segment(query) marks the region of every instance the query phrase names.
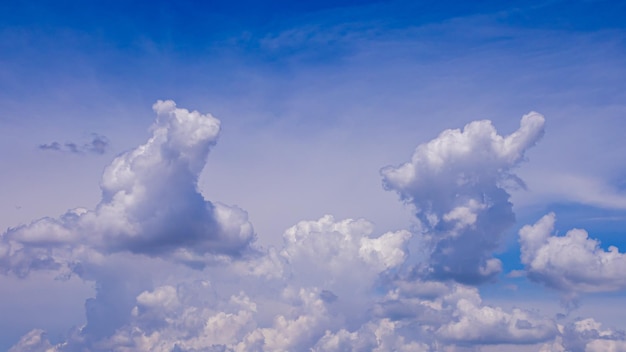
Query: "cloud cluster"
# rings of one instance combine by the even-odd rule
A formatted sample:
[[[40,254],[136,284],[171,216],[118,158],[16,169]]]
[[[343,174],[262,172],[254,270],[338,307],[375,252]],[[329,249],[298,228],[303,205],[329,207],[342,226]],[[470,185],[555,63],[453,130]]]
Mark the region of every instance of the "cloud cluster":
[[[443,292],[440,296],[417,295],[411,290],[391,290],[373,304],[378,307],[356,321],[347,322],[341,312],[345,300],[341,296],[330,299],[328,292],[315,287],[303,288],[290,283],[275,296],[271,297],[252,290],[221,297],[213,283],[203,280],[156,287],[136,294],[133,306],[128,309],[126,319],[114,332],[95,341],[86,340],[84,334],[78,331],[62,344],[51,346],[41,330],[35,330],[25,336],[14,348],[25,351],[27,346],[34,346],[35,350],[70,351],[88,348],[93,351],[283,351],[302,350],[325,351],[438,351],[447,346],[479,346],[485,344],[531,344],[555,338],[559,333],[554,321],[520,309],[507,312],[499,308],[482,305],[477,289],[457,284],[437,284],[433,282],[423,282],[418,285],[442,285]],[[394,312],[393,304],[400,304],[407,313],[401,318]]]
[[[533,111],[523,117],[519,129],[506,137],[500,136],[490,122],[486,120],[473,122],[465,126],[463,130],[446,130],[430,142],[420,145],[415,151],[410,161],[396,167],[389,166],[381,170],[385,188],[397,192],[403,201],[413,206],[427,239],[426,244],[431,247],[429,267],[434,278],[450,278],[463,283],[477,283],[490,280],[501,271],[501,262],[493,256],[505,231],[514,223],[515,218],[505,185],[511,181],[523,186],[522,182],[511,171],[524,160],[524,153],[540,139],[544,132],[544,117]]]
[[[58,218],[45,218],[6,231],[0,239],[0,267],[3,272],[25,277],[33,270],[55,271],[61,278],[73,275],[95,283],[95,296],[85,301],[86,325],[75,327],[60,343],[51,343],[42,329],[34,329],[19,340],[10,351],[306,351],[411,351],[476,350],[485,345],[543,345],[543,349],[562,350],[622,348],[624,334],[602,329],[594,320],[580,320],[566,326],[538,313],[516,308],[508,310],[484,304],[475,285],[493,277],[500,269],[500,262],[492,256],[503,232],[515,219],[504,184],[512,180],[520,182],[511,172],[522,160],[525,151],[542,136],[544,119],[534,112],[523,117],[520,129],[506,137],[499,136],[489,121],[472,122],[462,130],[451,130],[418,147],[411,162],[382,170],[386,187],[399,193],[414,209],[422,226],[416,231],[403,230],[380,233],[366,219],[339,219],[327,215],[315,220],[301,221],[284,231],[282,246],[265,248],[255,242],[256,236],[244,210],[204,199],[197,189],[196,181],[219,134],[220,122],[210,115],[179,108],[171,101],[159,101],[153,107],[158,116],[148,142],[116,158],[105,170],[101,181],[102,199],[95,210],[73,209]],[[532,272],[542,272],[534,262],[551,242],[549,218],[521,231],[522,260]],[[594,241],[572,234],[594,257],[611,258],[622,254],[600,251]]]
[[[580,229],[572,229],[563,236],[556,236],[552,235],[556,218],[554,212],[544,216],[533,225],[526,225],[519,231],[521,250],[521,261],[526,267],[527,274],[530,279],[544,284],[549,287],[568,292],[592,292],[613,291],[626,289],[626,254],[620,253],[617,247],[610,246],[607,252],[601,248],[599,242],[589,237],[587,231]]]
[[[239,208],[206,201],[197,189],[197,179],[204,166],[210,149],[216,142],[220,127],[219,121],[212,116],[177,108],[173,101],[158,101],[153,107],[159,118],[152,128],[152,137],[144,144],[115,158],[105,170],[101,180],[102,199],[95,210],[73,209],[58,218],[45,218],[9,230],[3,235],[0,247],[0,261],[5,271],[12,271],[23,277],[32,269],[56,269],[102,255],[118,252],[129,252],[168,259],[192,265],[201,266],[220,257],[234,257],[242,255],[254,238],[254,232],[245,212]]]
[[[559,334],[553,341],[545,344],[541,347],[541,352],[548,352],[583,351],[587,352],[626,351],[626,334],[622,331],[616,331],[609,329],[603,329],[602,324],[591,318],[579,319],[565,326],[561,325],[558,326]]]
[[[336,222],[332,216],[327,215],[316,221],[302,221],[284,232],[284,246],[279,253],[285,260],[295,280],[304,280],[308,283],[330,285],[344,285],[348,282],[353,281],[352,289],[361,282],[371,282],[378,274],[403,263],[407,254],[404,246],[412,235],[406,230],[386,233],[377,237],[372,237],[374,225],[363,219],[356,220],[348,219]],[[355,278],[354,272],[359,272],[359,277]]]
[[[38,149],[42,150],[63,152],[67,152],[77,154],[87,153],[100,154],[104,154],[107,150],[110,144],[108,138],[102,135],[97,134],[93,133],[91,141],[80,145],[76,143],[72,142],[61,143],[56,141],[51,143],[43,144],[38,145]]]

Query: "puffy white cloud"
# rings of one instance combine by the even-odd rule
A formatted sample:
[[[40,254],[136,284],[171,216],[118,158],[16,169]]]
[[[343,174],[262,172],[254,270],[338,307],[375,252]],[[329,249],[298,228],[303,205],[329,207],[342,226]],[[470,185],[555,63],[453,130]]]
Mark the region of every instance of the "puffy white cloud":
[[[353,332],[342,329],[334,333],[327,330],[324,335],[312,349],[314,351],[374,351],[378,352],[389,351],[410,351],[414,352],[431,351],[430,345],[414,341],[407,342],[403,336],[398,333],[398,327],[405,325],[400,322],[390,320],[385,318],[367,323],[358,330]]]
[[[73,209],[57,219],[45,218],[7,231],[2,238],[4,250],[0,254],[4,269],[25,275],[32,269],[56,269],[74,260],[72,252],[82,246],[104,254],[124,251],[169,259],[193,265],[202,265],[218,256],[240,256],[254,239],[254,232],[245,212],[239,208],[206,201],[197,189],[197,179],[205,164],[210,148],[216,143],[221,123],[213,116],[176,107],[174,101],[159,101],[152,107],[159,117],[151,129],[153,135],[146,143],[117,157],[104,171],[101,183],[102,199],[95,210]]]
[[[294,289],[287,288],[283,292],[281,299],[292,303],[283,310],[275,312],[275,317],[262,327],[257,322],[257,304],[243,292],[232,296],[224,301],[202,302],[188,295],[206,293],[207,285],[191,286],[183,284],[177,288],[170,286],[159,287],[152,291],[143,291],[136,299],[137,304],[131,311],[132,316],[127,324],[120,326],[113,335],[88,347],[98,351],[131,351],[135,350],[166,351],[193,351],[218,350],[241,351],[261,350],[266,351],[280,351],[301,350],[313,345],[324,332],[323,327],[328,325],[329,318],[323,301],[316,290]],[[61,350],[85,347],[82,340],[69,341]]]
[[[622,331],[616,331],[609,329],[603,329],[602,324],[591,318],[577,320],[565,326],[559,326],[559,334],[552,342],[544,344],[541,351],[561,351],[584,352],[617,351],[626,351],[626,334]]]
[[[302,350],[325,351],[436,351],[457,346],[479,346],[483,344],[530,344],[544,341],[555,336],[556,328],[552,321],[518,309],[506,312],[498,308],[483,306],[477,289],[449,283],[442,288],[440,283],[422,283],[423,286],[432,286],[427,295],[437,292],[436,296],[428,298],[417,298],[400,289],[383,299],[402,299],[405,306],[418,305],[423,309],[417,314],[410,314],[402,318],[385,316],[388,312],[366,316],[352,326],[334,312],[337,301],[324,299],[324,291],[317,288],[300,288],[289,285],[276,296],[268,297],[253,289],[222,298],[214,295],[212,284],[205,282],[186,282],[176,286],[166,285],[139,293],[132,308],[128,310],[126,322],[119,325],[114,333],[94,341],[89,341],[78,335],[55,347],[59,351],[72,351],[87,348],[93,351],[128,351],[139,350],[162,351],[283,351]]]
[[[205,164],[209,149],[216,143],[220,126],[219,121],[210,115],[178,108],[172,101],[159,101],[153,107],[159,117],[152,129],[152,136],[147,143],[118,157],[105,169],[101,183],[103,198],[95,213],[88,213],[83,216],[85,227],[101,234],[102,238],[98,245],[109,251],[124,250],[151,255],[160,255],[167,253],[177,256],[188,253],[202,256],[206,253],[217,253],[236,254],[246,247],[253,238],[253,231],[243,210],[205,201],[197,189],[197,179]]]
[[[626,341],[621,341],[601,339],[595,339],[586,344],[585,348],[585,352],[622,352],[626,351]]]
[[[401,265],[408,254],[405,248],[411,234],[407,231],[388,232],[377,237],[373,235],[373,226],[369,221],[348,219],[337,221],[329,214],[315,221],[302,221],[284,232],[284,245],[280,252],[285,264],[285,273],[291,283],[304,287],[323,289],[328,300],[338,300],[330,309],[335,314],[349,324],[361,324],[373,302],[372,292],[376,289],[375,285],[380,275]]]
[[[377,238],[361,238],[359,252],[359,257],[368,264],[380,271],[394,267],[403,263],[408,254],[402,249],[406,242],[411,236],[407,230],[393,232],[388,232]]]
[[[126,261],[142,258],[129,254],[116,254],[115,262],[88,269],[90,275],[98,277],[99,285],[96,298],[88,302],[88,324],[69,337],[67,341],[54,347],[58,352],[86,349],[93,351],[280,351],[303,350],[326,351],[436,351],[457,346],[478,346],[491,343],[532,343],[554,337],[554,324],[522,310],[504,311],[498,308],[483,305],[477,289],[457,284],[415,279],[395,280],[389,271],[400,268],[408,253],[403,249],[410,234],[403,231],[374,236],[372,225],[364,220],[335,220],[329,215],[315,221],[303,221],[285,231],[285,246],[278,250],[266,250],[263,257],[207,269],[197,274],[215,278],[215,282],[200,281],[182,282],[166,275],[165,280],[171,282],[154,288],[120,268],[129,267]],[[282,268],[276,276],[248,271],[244,263],[260,263],[269,262],[267,268]],[[387,286],[388,294],[378,292]],[[225,296],[229,290],[241,290]],[[138,268],[135,275],[146,273]],[[234,281],[229,289],[228,280]],[[220,271],[227,279],[220,278]]]
[[[179,108],[171,101],[159,101],[152,107],[159,117],[151,129],[152,135],[147,142],[116,157],[104,171],[101,183],[102,199],[94,210],[74,209],[57,218],[42,218],[29,224],[7,230],[0,238],[0,270],[25,277],[33,270],[55,270],[61,278],[75,275],[96,283],[96,296],[85,303],[87,324],[77,330],[76,339],[87,345],[93,344],[112,334],[130,321],[129,311],[133,306],[137,295],[152,286],[150,268],[164,261],[186,264],[198,269],[209,263],[223,263],[254,252],[250,246],[256,237],[245,212],[238,208],[205,200],[197,188],[197,179],[204,166],[211,147],[217,142],[221,122],[210,115]],[[140,302],[145,306],[157,296],[140,296]],[[162,297],[166,292],[158,291],[158,297]]]
[[[550,319],[529,311],[516,308],[511,311],[506,311],[501,308],[484,305],[477,288],[450,283],[414,281],[414,282],[398,282],[396,288],[389,292],[385,300],[380,302],[377,311],[377,316],[387,317],[404,322],[415,322],[419,328],[411,334],[421,342],[428,342],[433,346],[443,346],[450,345],[471,346],[502,344],[532,344],[545,341],[555,337],[558,332],[556,323]]]
[[[626,254],[619,252],[618,248],[610,246],[607,251],[603,250],[597,240],[590,238],[585,230],[579,229],[572,229],[563,236],[555,236],[551,234],[554,230],[555,214],[551,213],[544,216],[533,225],[526,225],[519,231],[521,250],[521,262],[525,264],[528,277],[533,280],[559,290],[574,292],[590,292],[613,291],[626,288]]]
[[[457,302],[454,321],[439,328],[436,334],[449,341],[472,343],[497,344],[504,343],[518,343],[529,344],[537,342],[542,342],[556,334],[556,327],[553,321],[545,318],[538,318],[529,312],[514,308],[509,314],[498,307],[480,306],[468,299],[462,299]]]
[[[159,287],[152,292],[143,291],[137,298],[137,302],[139,306],[146,307],[152,307],[159,306],[169,310],[170,309],[177,307],[180,303],[177,296],[176,288],[172,286],[163,286]]]
[[[491,279],[501,271],[501,262],[491,255],[499,244],[504,231],[513,224],[515,218],[504,183],[512,181],[524,185],[511,171],[524,160],[524,152],[536,143],[544,134],[544,119],[542,115],[532,112],[522,117],[519,130],[505,137],[499,135],[489,120],[477,121],[467,124],[462,131],[457,129],[444,131],[435,139],[417,147],[410,161],[396,167],[389,166],[381,170],[385,189],[396,191],[402,200],[413,206],[432,251],[428,264],[434,278],[451,278],[464,283],[476,283]]]
[[[306,282],[312,282],[311,275],[324,277],[319,283],[348,276],[352,277],[355,269],[359,270],[360,274],[369,278],[374,275],[403,263],[407,254],[404,247],[411,235],[408,231],[389,232],[377,237],[373,237],[373,224],[363,219],[335,221],[332,216],[327,215],[316,221],[302,221],[284,232],[284,246],[280,253],[287,262],[295,275],[307,275]]]
[[[17,344],[10,348],[8,352],[54,352],[56,349],[52,346],[48,340],[44,331],[40,329],[34,329],[23,336]]]
[[[200,296],[211,297],[209,285],[165,285],[150,289],[150,281],[156,278],[154,274],[143,277],[147,271],[142,269],[150,258],[126,252],[105,254],[83,246],[84,253],[74,247],[67,253],[55,254],[54,258],[73,263],[68,269],[85,279],[96,281],[96,297],[86,301],[87,324],[79,329],[63,344],[53,347],[61,351],[72,351],[87,348],[94,351],[170,350],[190,351],[211,349],[284,351],[311,348],[327,331],[334,332],[346,326],[360,327],[367,319],[367,311],[373,302],[376,279],[379,275],[402,264],[407,254],[404,247],[411,234],[407,231],[390,232],[377,236],[373,235],[373,225],[367,221],[349,219],[337,221],[331,216],[325,216],[318,220],[301,222],[285,231],[283,247],[277,250],[272,248],[263,251],[262,255],[250,256],[215,269],[237,277],[237,286],[249,289],[226,300],[215,297],[215,301],[199,300]],[[287,285],[278,296],[271,296],[277,289],[257,290],[254,285]],[[257,313],[257,304],[251,300],[250,292],[263,306]],[[54,245],[52,249],[59,250],[62,246]],[[401,341],[393,344],[399,346],[405,344]],[[37,234],[29,234],[37,240]]]

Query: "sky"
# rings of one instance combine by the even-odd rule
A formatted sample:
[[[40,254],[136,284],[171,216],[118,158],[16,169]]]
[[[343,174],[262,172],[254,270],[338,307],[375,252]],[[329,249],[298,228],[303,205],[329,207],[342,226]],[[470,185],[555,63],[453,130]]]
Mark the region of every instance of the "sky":
[[[0,12],[0,351],[626,351],[626,328],[621,307],[626,304],[626,161],[626,26],[623,20],[626,4],[618,1],[342,1],[324,2],[59,1],[1,2]]]

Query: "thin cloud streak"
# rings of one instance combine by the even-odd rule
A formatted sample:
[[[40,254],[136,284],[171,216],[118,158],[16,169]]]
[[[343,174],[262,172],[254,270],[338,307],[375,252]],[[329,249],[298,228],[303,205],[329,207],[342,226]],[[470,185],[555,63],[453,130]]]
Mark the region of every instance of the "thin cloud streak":
[[[89,153],[101,155],[106,153],[109,147],[110,143],[107,137],[93,133],[91,141],[79,145],[73,142],[60,143],[55,141],[47,144],[39,144],[38,149],[45,151],[51,151],[64,152],[78,154],[82,154]]]

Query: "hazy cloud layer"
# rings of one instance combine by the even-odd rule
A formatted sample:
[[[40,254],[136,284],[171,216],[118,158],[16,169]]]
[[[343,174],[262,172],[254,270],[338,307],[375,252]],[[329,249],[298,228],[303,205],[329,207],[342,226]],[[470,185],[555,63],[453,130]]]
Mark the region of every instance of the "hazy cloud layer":
[[[501,261],[493,257],[493,253],[500,243],[503,233],[515,222],[515,216],[504,184],[511,181],[523,187],[523,183],[512,172],[524,159],[524,152],[536,143],[543,135],[544,118],[540,114],[533,112],[523,117],[519,129],[508,136],[500,136],[489,121],[475,121],[465,126],[463,130],[446,130],[435,139],[417,147],[410,161],[396,167],[386,167],[381,170],[385,188],[397,192],[402,200],[414,207],[427,243],[431,248],[429,268],[435,278],[450,278],[463,283],[477,283],[491,279],[501,271]]]
[[[210,115],[179,108],[171,101],[158,101],[153,107],[158,116],[149,141],[114,159],[101,176],[102,200],[94,210],[74,209],[58,218],[43,218],[3,233],[0,242],[0,267],[4,273],[27,277],[33,269],[57,272],[60,279],[75,275],[95,284],[95,296],[85,301],[86,325],[76,327],[59,343],[51,343],[43,330],[35,328],[16,342],[11,351],[413,351],[477,350],[484,345],[541,345],[548,350],[598,350],[624,347],[624,333],[604,329],[592,319],[579,319],[564,325],[553,318],[519,308],[508,310],[485,304],[474,284],[490,279],[500,271],[500,261],[492,255],[504,231],[515,219],[504,184],[512,180],[522,184],[511,172],[523,159],[524,152],[543,135],[543,116],[534,113],[524,116],[519,130],[506,137],[499,136],[489,121],[470,122],[463,130],[448,130],[432,141],[418,147],[411,162],[382,170],[386,187],[395,190],[415,210],[422,227],[417,231],[401,230],[381,233],[366,219],[336,219],[329,214],[315,220],[302,220],[283,232],[283,246],[264,248],[255,242],[255,234],[244,210],[206,200],[196,189],[197,178],[219,134],[220,122]],[[534,226],[521,229],[522,260],[530,272],[542,273],[534,258],[550,243],[550,216]],[[619,253],[598,251],[596,243],[584,236],[567,234],[568,241],[584,244],[591,257],[621,258]],[[612,281],[599,268],[600,280]]]

